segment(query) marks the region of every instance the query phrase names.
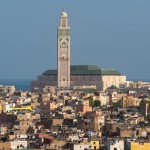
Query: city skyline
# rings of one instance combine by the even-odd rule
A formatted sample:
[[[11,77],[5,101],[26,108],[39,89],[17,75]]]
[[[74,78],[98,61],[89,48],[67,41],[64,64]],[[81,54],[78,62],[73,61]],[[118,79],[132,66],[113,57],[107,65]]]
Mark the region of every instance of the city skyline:
[[[57,68],[56,60],[57,56],[57,39],[56,34],[59,20],[59,16],[63,8],[65,8],[69,14],[69,20],[71,28],[71,64],[88,64],[97,65],[102,68],[114,68],[118,70],[123,74],[127,76],[127,79],[150,79],[149,76],[150,72],[147,68],[149,61],[148,57],[150,45],[148,42],[150,36],[148,16],[148,5],[150,2],[146,1],[142,3],[141,1],[124,2],[120,2],[116,0],[116,1],[108,3],[108,2],[97,1],[94,3],[86,1],[90,6],[85,5],[85,1],[81,2],[68,2],[66,1],[62,2],[46,1],[43,3],[40,1],[32,1],[29,6],[29,1],[24,2],[14,1],[16,2],[6,1],[0,1],[0,17],[1,21],[0,30],[0,40],[1,42],[0,47],[2,56],[0,60],[1,75],[0,79],[29,78],[36,78],[37,75],[47,69]],[[140,6],[139,10],[136,6]]]

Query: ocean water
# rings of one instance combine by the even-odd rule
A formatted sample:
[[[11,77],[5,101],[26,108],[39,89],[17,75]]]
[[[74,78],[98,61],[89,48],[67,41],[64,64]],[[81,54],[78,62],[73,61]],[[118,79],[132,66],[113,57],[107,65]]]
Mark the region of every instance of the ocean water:
[[[30,81],[34,80],[32,79],[6,79],[8,80],[4,79],[0,79],[0,85],[14,85],[16,88],[16,90],[29,91],[30,91]]]

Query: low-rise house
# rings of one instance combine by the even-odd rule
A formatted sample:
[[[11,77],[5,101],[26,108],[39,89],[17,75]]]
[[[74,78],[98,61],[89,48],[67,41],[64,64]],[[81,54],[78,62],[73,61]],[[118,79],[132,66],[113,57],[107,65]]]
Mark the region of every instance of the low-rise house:
[[[92,150],[98,150],[100,147],[100,143],[99,139],[91,139],[89,142],[90,145]]]
[[[103,115],[102,114],[98,114],[97,112],[97,114],[94,112],[88,112],[82,117],[78,117],[77,120],[77,128],[80,129],[87,131],[100,131],[102,126],[104,122],[104,118],[105,119]]]
[[[130,140],[126,141],[126,150],[149,150],[150,148],[150,142],[143,139],[139,140]]]
[[[28,112],[23,114],[18,114],[17,116],[17,120],[22,121],[35,121],[40,119],[40,114],[37,114],[29,113]]]
[[[47,146],[47,149],[60,149],[58,148],[63,149],[63,147],[65,147],[67,143],[67,141],[58,139],[57,141],[57,139],[53,139],[50,144],[51,145]]]
[[[137,98],[136,98],[133,96],[124,96],[121,101],[122,101],[122,107],[124,108],[131,107],[135,107],[140,106],[141,99]]]
[[[67,137],[67,141],[72,142],[78,142],[82,140],[82,138],[81,140],[78,134],[71,134]]]
[[[80,111],[82,115],[83,113],[83,115],[87,112],[92,112],[92,108],[89,104],[89,101],[87,100],[82,100],[84,101],[79,101],[78,103],[77,110],[79,113]]]
[[[113,139],[107,139],[107,143],[106,144],[107,150],[124,150],[124,140],[119,139],[115,138]]]
[[[135,132],[132,128],[122,127],[117,127],[117,135],[122,138],[127,137],[133,137]]]
[[[19,149],[23,149],[27,148],[27,141],[22,141],[18,140],[16,141],[12,141],[4,142],[0,142],[0,149],[5,149],[3,150],[7,149],[5,150],[10,149],[14,150]]]
[[[117,122],[118,121],[109,121],[105,123],[106,128],[106,132],[108,136],[111,135],[117,135],[117,128],[121,126],[122,126],[122,124]]]
[[[0,128],[0,135],[5,135],[8,131],[8,129],[6,125],[1,125]]]
[[[92,146],[88,143],[70,143],[70,149],[75,150],[81,150],[90,149],[91,147]]]
[[[0,95],[7,95],[5,94],[13,95],[15,91],[15,86],[4,86],[0,85]]]
[[[96,96],[92,97],[95,99],[93,100],[99,100],[101,102],[101,106],[107,105],[108,101],[109,100],[106,92],[100,91],[102,92],[95,92],[94,95]]]
[[[1,113],[0,116],[0,122],[1,124],[5,123],[10,124],[14,124],[17,119],[17,115],[9,113]]]

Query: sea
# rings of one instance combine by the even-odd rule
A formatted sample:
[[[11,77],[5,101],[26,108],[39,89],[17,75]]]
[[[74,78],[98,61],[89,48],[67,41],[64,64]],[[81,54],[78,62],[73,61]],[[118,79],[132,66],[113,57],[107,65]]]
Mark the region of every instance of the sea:
[[[35,79],[0,79],[0,85],[14,85],[16,89],[17,90],[26,91],[30,91],[30,81],[33,81]]]

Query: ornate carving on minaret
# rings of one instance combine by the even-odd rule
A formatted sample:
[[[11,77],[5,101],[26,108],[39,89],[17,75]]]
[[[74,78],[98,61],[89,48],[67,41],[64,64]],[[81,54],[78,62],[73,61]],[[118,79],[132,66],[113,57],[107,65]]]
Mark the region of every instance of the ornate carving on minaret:
[[[64,9],[61,13],[60,19],[60,23],[58,29],[57,38],[57,63],[58,79],[58,87],[70,87],[70,28],[68,24],[68,16],[65,10]]]

